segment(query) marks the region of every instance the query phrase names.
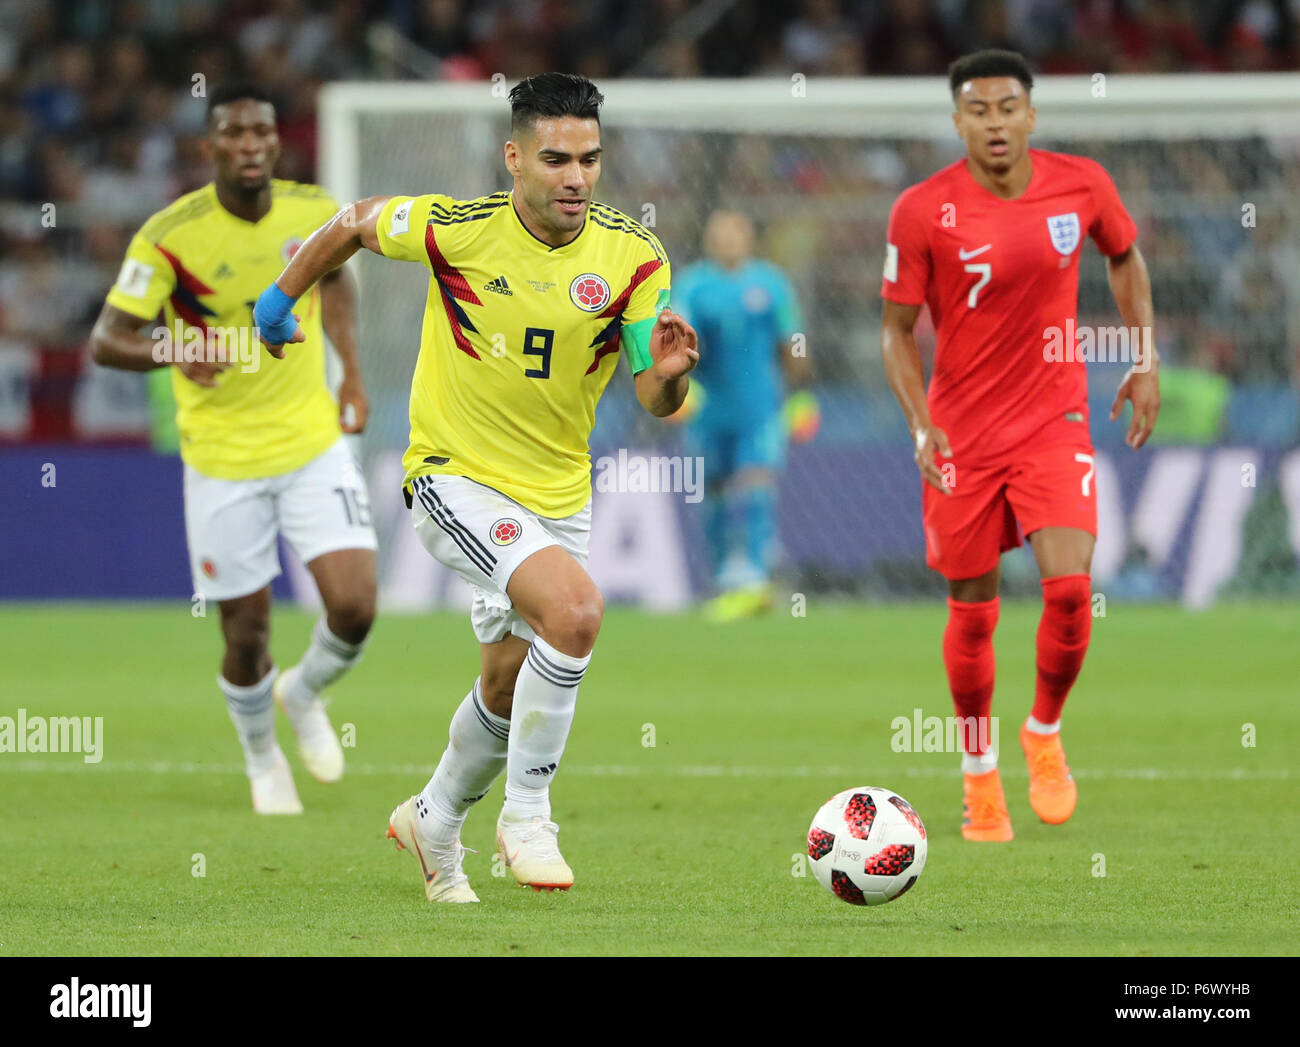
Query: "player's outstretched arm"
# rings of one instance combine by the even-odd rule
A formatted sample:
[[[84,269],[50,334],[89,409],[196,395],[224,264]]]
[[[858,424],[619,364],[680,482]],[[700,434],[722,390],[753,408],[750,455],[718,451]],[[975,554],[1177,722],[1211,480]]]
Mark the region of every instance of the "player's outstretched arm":
[[[100,365],[131,371],[149,371],[165,365],[168,360],[156,358],[155,350],[156,340],[141,333],[141,328],[147,322],[105,302],[90,334],[89,345],[94,362]]]
[[[89,343],[93,360],[102,366],[140,372],[152,370],[174,362],[186,377],[200,385],[211,388],[216,386],[216,376],[230,365],[213,353],[208,360],[189,360],[172,351],[170,333],[165,328],[161,334],[145,335],[140,330],[147,321],[105,302],[90,335]]]
[[[323,277],[339,267],[362,247],[381,254],[376,226],[380,213],[391,197],[370,197],[345,206],[306,240],[273,284],[262,293],[254,308],[254,321],[262,340],[273,357],[284,358],[283,344],[303,341],[304,337],[292,313],[293,304]]]
[[[666,417],[674,413],[682,406],[689,388],[688,374],[696,365],[699,359],[697,332],[680,315],[665,308],[657,318],[649,342],[652,365],[634,376],[638,400],[648,412],[658,417]]]
[[[932,423],[926,400],[921,355],[914,336],[914,328],[921,306],[906,305],[884,299],[882,322],[882,356],[889,384],[902,410],[914,441],[914,457],[924,480],[945,494],[952,494],[935,460],[935,452],[950,459],[952,454],[946,434]]]
[[[1107,258],[1109,283],[1124,324],[1131,330],[1138,330],[1141,334],[1132,349],[1134,362],[1121,382],[1111,409],[1110,421],[1119,418],[1126,400],[1132,402],[1133,412],[1125,443],[1135,449],[1141,447],[1150,436],[1154,428],[1160,405],[1158,374],[1158,356],[1153,337],[1153,308],[1149,272],[1139,249],[1134,243],[1126,252]]]
[[[364,386],[358,348],[357,301],[355,283],[345,267],[341,267],[325,275],[321,281],[322,322],[324,330],[339,357],[343,373],[338,392],[340,427],[344,433],[359,433],[364,431],[368,419],[369,405]]]

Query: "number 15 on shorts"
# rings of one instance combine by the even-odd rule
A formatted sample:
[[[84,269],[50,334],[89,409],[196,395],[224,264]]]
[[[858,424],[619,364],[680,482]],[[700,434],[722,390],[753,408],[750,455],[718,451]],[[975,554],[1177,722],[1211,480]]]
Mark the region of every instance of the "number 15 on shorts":
[[[353,488],[337,487],[332,490],[341,500],[346,521],[349,526],[371,526],[371,512],[368,496],[364,490]]]

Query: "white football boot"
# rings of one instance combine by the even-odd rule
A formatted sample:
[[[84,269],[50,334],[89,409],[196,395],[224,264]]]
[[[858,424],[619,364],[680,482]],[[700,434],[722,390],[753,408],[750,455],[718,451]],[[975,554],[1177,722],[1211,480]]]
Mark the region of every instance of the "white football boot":
[[[283,696],[298,677],[301,667],[295,666],[282,672],[273,685],[273,696],[278,706],[289,718],[298,741],[300,755],[309,772],[319,781],[326,784],[340,781],[344,770],[344,756],[341,744],[331,724],[321,699],[317,698],[307,707],[299,711],[292,708]]]
[[[303,807],[299,798],[288,761],[277,744],[272,753],[271,766],[264,772],[249,775],[253,806],[256,813],[262,815],[294,815],[303,813]]]
[[[426,899],[431,902],[476,903],[481,901],[470,885],[462,867],[463,857],[467,850],[459,841],[447,848],[429,845],[418,832],[415,808],[418,798],[417,794],[396,807],[390,816],[386,836],[396,841],[397,850],[409,850],[421,864]]]
[[[558,825],[539,816],[527,820],[511,821],[500,818],[497,827],[497,843],[498,851],[520,886],[532,886],[535,891],[548,890],[568,890],[573,884],[574,874],[559,852],[557,843]]]

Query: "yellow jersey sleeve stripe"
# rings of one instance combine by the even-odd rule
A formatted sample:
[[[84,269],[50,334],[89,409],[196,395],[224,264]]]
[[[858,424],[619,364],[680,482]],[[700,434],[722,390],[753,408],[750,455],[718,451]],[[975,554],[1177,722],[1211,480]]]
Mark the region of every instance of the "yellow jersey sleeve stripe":
[[[635,271],[627,287],[598,315],[602,317],[608,316],[613,317],[618,316],[626,310],[636,289],[653,274],[664,266],[664,262],[657,259],[653,259],[641,264]]]
[[[428,225],[452,225],[489,218],[493,216],[493,210],[487,210],[468,213],[456,216],[442,216],[435,214],[431,214],[428,220]]]
[[[469,208],[459,209],[449,212],[435,205],[430,209],[429,224],[447,225],[488,218],[508,202],[503,200],[487,203]]]
[[[668,263],[653,260],[642,265],[637,271],[640,278],[632,284],[629,300],[624,310],[624,323],[634,323],[655,315],[667,305],[670,286],[671,269]]]
[[[638,223],[616,211],[608,209],[612,214],[608,213],[602,208],[594,208],[588,218],[603,228],[632,235],[646,243],[660,260],[667,263],[667,255],[657,237]]]
[[[161,247],[157,247],[175,273],[175,281],[169,299],[175,313],[188,324],[206,332],[209,328],[209,320],[215,321],[216,311],[203,302],[200,297],[215,294],[214,289],[188,270],[176,255]]]
[[[597,336],[598,347],[592,363],[584,374],[588,375],[595,373],[599,367],[601,361],[605,356],[617,351],[620,345],[620,329],[623,315],[626,311],[638,287],[642,284],[665,264],[659,260],[654,259],[644,263],[635,271],[629,284],[598,316],[616,318],[617,322],[613,323]]]
[[[425,244],[431,270],[442,292],[441,296],[455,343],[460,350],[476,360],[481,359],[464,331],[479,333],[458,301],[463,301],[476,306],[483,306],[482,300],[475,294],[464,274],[446,259],[438,246],[432,223],[426,227]]]
[[[449,214],[485,207],[496,208],[509,201],[509,194],[503,192],[467,201],[452,201],[450,206],[440,203],[439,200],[451,200],[446,197],[431,197],[431,210],[437,210]]]

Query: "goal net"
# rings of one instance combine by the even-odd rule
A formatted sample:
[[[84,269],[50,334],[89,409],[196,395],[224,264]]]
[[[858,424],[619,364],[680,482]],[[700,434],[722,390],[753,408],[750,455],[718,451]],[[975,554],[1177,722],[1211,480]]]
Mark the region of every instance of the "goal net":
[[[1157,439],[1140,453],[1123,447],[1123,426],[1106,418],[1125,364],[1104,360],[1088,364],[1101,530],[1094,566],[1096,591],[1117,599],[1177,599],[1200,606],[1222,596],[1300,593],[1300,413],[1296,393],[1300,299],[1300,76],[1046,77],[1033,89],[1039,127],[1033,146],[1092,156],[1109,170],[1134,218],[1152,275],[1164,402]],[[942,592],[942,581],[925,567],[918,479],[902,417],[888,389],[880,357],[880,274],[888,211],[898,192],[961,156],[944,82],[937,80],[805,80],[608,81],[602,117],[603,176],[595,196],[654,228],[678,271],[699,257],[702,224],[715,207],[742,210],[758,225],[758,255],[782,266],[798,289],[822,422],[814,440],[790,447],[778,494],[782,580],[805,598],[834,593],[883,598]],[[510,187],[501,152],[509,133],[508,84],[333,84],[322,93],[321,182],[343,200],[383,194],[439,192],[467,198]],[[396,491],[407,434],[407,403],[427,285],[426,271],[365,255],[360,261],[362,353],[373,413],[362,447],[380,532],[384,595],[390,609],[463,602],[465,596],[416,545]],[[708,585],[698,506],[686,493],[598,492],[591,568],[609,595],[659,607],[685,606]],[[626,455],[682,455],[681,432],[639,410],[624,363],[598,410],[592,457]],[[1081,266],[1079,324],[1120,325],[1101,257],[1088,243]],[[1037,592],[1037,572],[1026,550],[1003,558],[1007,592]],[[924,314],[919,333],[928,368],[934,334]]]

